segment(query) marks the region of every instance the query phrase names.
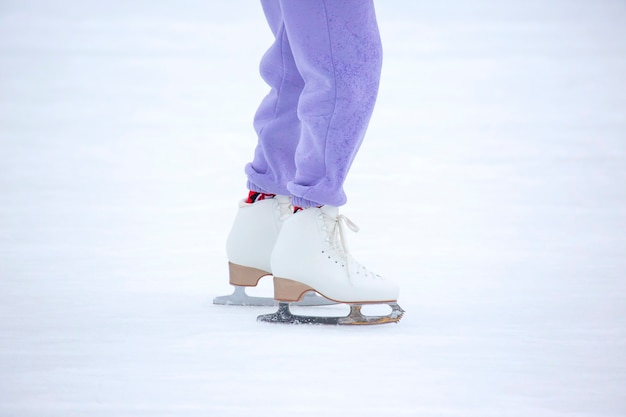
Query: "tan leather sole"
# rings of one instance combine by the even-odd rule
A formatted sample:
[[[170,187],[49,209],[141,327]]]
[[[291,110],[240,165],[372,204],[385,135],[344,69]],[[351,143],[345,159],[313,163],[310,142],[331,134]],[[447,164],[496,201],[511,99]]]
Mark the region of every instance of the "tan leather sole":
[[[306,292],[312,291],[316,292],[315,289],[300,282],[284,278],[274,277],[274,299],[284,302],[296,302],[300,300]],[[387,300],[365,301],[353,302],[338,300],[329,297],[324,294],[320,293],[319,294],[327,299],[337,303],[360,304],[385,304],[394,303],[398,300]]]
[[[276,300],[288,302],[295,302],[300,300],[306,292],[310,291],[314,291],[314,289],[308,286],[297,281],[281,278],[274,277],[274,297]]]
[[[229,281],[231,285],[253,287],[257,285],[260,279],[264,276],[271,275],[271,273],[258,269],[250,267],[243,266],[235,264],[229,262]]]

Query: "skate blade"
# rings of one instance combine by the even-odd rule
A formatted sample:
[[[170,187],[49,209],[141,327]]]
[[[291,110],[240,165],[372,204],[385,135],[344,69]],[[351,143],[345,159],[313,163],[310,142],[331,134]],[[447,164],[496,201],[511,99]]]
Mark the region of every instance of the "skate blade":
[[[234,286],[234,291],[231,295],[214,297],[213,304],[220,305],[249,306],[276,306],[280,303],[273,298],[267,297],[263,297],[251,296],[247,294],[244,286]],[[302,300],[293,304],[299,306],[316,306],[333,305],[338,303],[313,293],[308,293],[303,296]]]
[[[361,311],[362,304],[350,304],[350,311],[347,316],[333,317],[312,316],[294,315],[289,308],[289,303],[283,302],[279,302],[278,309],[275,313],[257,316],[257,320],[261,322],[288,324],[305,324],[328,325],[375,325],[399,322],[405,311],[396,303],[387,303],[392,309],[390,314],[382,316],[371,316],[363,315]]]

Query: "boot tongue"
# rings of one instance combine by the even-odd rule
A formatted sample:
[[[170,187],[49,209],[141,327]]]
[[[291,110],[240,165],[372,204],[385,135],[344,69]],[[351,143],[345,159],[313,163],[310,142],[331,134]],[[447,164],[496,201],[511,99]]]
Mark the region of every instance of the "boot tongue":
[[[277,200],[279,209],[280,211],[280,220],[284,220],[293,214],[294,209],[292,208],[290,197],[286,196],[278,195],[274,198]]]
[[[354,232],[359,232],[359,227],[347,217],[343,215],[339,215],[339,207],[331,206],[323,206],[319,208],[325,216],[327,222],[332,220],[332,222],[337,223],[341,223],[345,224],[348,228]]]
[[[338,218],[339,207],[333,206],[325,205],[321,207],[320,208],[320,209],[325,215],[334,219]]]
[[[338,222],[338,207],[325,205],[319,208],[322,214],[322,218],[324,222],[326,232],[328,233],[328,240],[331,244],[332,247],[341,252],[343,252],[343,249],[341,239],[341,233],[339,229],[341,227]]]
[[[338,215],[339,208],[334,206],[329,206],[325,205],[325,206],[320,207],[327,230],[334,240],[340,238],[339,233],[338,227],[340,227],[338,221],[339,213]]]

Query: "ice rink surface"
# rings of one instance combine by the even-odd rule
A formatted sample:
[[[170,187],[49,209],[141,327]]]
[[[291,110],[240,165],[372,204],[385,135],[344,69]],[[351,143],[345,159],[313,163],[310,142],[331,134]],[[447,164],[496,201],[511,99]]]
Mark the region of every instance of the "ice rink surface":
[[[0,417],[242,416],[619,417],[626,415],[626,5],[622,0],[445,0],[437,2],[378,0],[377,7],[385,54],[380,96],[368,134],[345,188],[350,199],[343,212],[362,228],[348,237],[352,253],[375,271],[399,281],[405,317],[398,325],[358,328],[284,326],[256,323],[255,316],[273,309],[213,306],[212,298],[229,292],[224,243],[239,200],[246,194],[243,166],[251,157],[255,141],[251,118],[267,88],[258,75],[258,61],[272,40],[258,1],[152,1],[4,0],[0,2]],[[265,280],[256,293],[270,294],[271,284]],[[332,315],[344,312],[344,307],[330,307]]]

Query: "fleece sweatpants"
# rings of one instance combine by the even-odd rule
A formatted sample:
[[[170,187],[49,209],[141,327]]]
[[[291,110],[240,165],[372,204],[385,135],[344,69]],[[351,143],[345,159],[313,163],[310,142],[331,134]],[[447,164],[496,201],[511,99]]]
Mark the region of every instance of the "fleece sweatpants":
[[[293,205],[304,207],[327,205],[340,206],[347,202],[343,186],[347,174],[362,141],[372,114],[378,91],[382,60],[382,48],[372,0],[262,0],[263,9],[275,40],[261,60],[260,71],[263,78],[272,89],[262,101],[255,115],[254,125],[258,138],[253,160],[246,167],[249,190],[292,196]]]

